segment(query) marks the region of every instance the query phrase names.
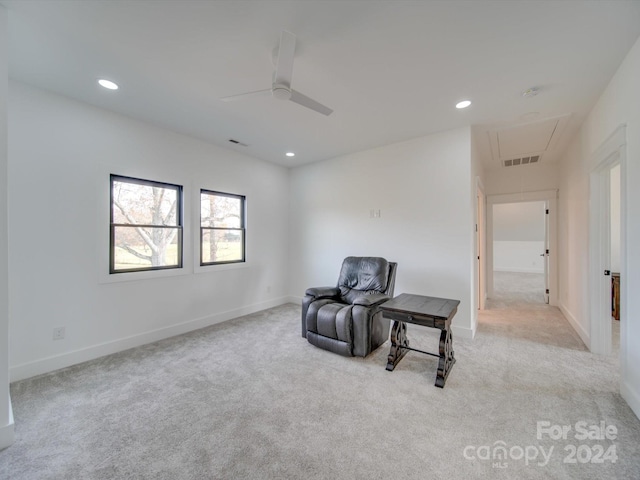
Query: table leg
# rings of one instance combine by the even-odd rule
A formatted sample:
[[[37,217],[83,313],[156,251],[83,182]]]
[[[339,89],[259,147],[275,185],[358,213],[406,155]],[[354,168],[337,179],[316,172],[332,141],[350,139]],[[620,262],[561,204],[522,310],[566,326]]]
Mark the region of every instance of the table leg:
[[[452,333],[448,330],[442,330],[440,338],[439,349],[439,357],[440,355],[435,384],[438,387],[443,388],[445,384],[448,375],[455,361],[454,352],[452,345]]]
[[[393,371],[395,367],[408,352],[408,350],[400,347],[409,347],[409,342],[406,336],[406,332],[407,328],[406,323],[395,320],[391,332],[391,347],[386,368],[389,371]]]

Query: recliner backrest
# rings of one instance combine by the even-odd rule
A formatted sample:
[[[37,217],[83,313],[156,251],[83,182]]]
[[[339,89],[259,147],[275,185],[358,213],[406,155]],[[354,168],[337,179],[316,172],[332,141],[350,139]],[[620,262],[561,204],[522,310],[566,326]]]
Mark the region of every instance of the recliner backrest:
[[[347,303],[352,303],[354,298],[363,294],[384,293],[387,288],[389,280],[389,263],[386,259],[378,257],[347,257],[343,262],[337,286],[340,290],[342,299]]]

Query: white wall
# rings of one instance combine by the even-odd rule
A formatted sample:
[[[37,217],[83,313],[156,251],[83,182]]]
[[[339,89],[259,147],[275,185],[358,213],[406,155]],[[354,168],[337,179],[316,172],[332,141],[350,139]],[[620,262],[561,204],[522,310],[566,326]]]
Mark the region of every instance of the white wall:
[[[616,165],[610,172],[610,196],[611,202],[610,206],[611,210],[611,226],[611,271],[620,273],[620,214],[621,216],[620,206],[621,190],[620,192],[621,170],[620,165]]]
[[[523,202],[519,203],[493,204],[493,257],[494,271],[534,273],[544,273],[543,257],[539,256],[544,252],[544,202]]]
[[[544,273],[544,269],[543,258],[539,256],[544,250],[544,242],[526,241],[494,241],[493,244],[494,251],[493,252],[494,271],[505,272],[534,273]]]
[[[472,303],[473,239],[472,229],[475,188],[471,197],[470,128],[463,128],[365,151],[291,170],[291,209],[290,292],[300,298],[307,287],[335,284],[343,258],[347,256],[380,256],[399,263],[395,293],[411,293],[457,299],[461,301],[454,323],[454,334],[473,337]],[[371,218],[370,210],[380,210],[380,218]]]
[[[485,171],[485,186],[487,195],[506,194],[512,194],[524,192],[530,192],[550,190],[556,190],[559,186],[559,163],[545,163],[544,161],[538,164],[531,164],[512,167],[504,167]]]
[[[544,241],[544,202],[533,202],[507,203],[493,205],[493,214],[494,240],[503,241]]]
[[[8,342],[9,322],[8,289],[8,200],[7,194],[8,180],[7,176],[8,166],[7,143],[7,109],[8,75],[7,61],[8,57],[7,12],[5,8],[0,5],[0,449],[7,447],[14,442],[14,429],[9,392],[9,365]]]
[[[640,91],[640,40],[638,40],[623,62],[572,142],[561,165],[560,227],[561,261],[560,273],[561,291],[561,306],[566,315],[571,316],[583,332],[590,332],[590,324],[588,308],[589,292],[588,288],[589,258],[588,242],[589,230],[589,178],[597,160],[593,154],[617,129],[622,124],[626,124],[626,174],[621,177],[622,189],[625,193],[626,212],[621,222],[626,228],[626,265],[621,266],[622,271],[626,270],[626,278],[622,278],[621,325],[624,334],[621,340],[621,392],[636,414],[640,417],[640,297],[634,293],[640,291],[640,249],[635,247],[640,244],[640,179]]]
[[[15,82],[9,84],[9,177],[10,320],[11,338],[10,360],[12,380],[19,379],[276,305],[287,301],[288,239],[288,170],[166,130]],[[178,276],[175,270],[108,276],[109,172],[184,185],[185,196],[184,270]],[[195,199],[200,187],[247,195],[247,263],[243,266],[199,268],[194,263],[198,216]],[[58,326],[66,326],[66,339],[53,342],[52,329]]]

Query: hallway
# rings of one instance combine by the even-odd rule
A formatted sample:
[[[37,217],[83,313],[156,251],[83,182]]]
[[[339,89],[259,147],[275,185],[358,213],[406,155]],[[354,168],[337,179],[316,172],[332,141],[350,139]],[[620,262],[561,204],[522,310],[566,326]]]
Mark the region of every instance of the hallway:
[[[486,414],[514,432],[513,444],[553,445],[564,470],[523,471],[519,478],[627,478],[639,478],[637,427],[638,423],[632,411],[620,396],[620,364],[617,344],[614,340],[614,354],[606,357],[592,354],[558,308],[544,303],[542,275],[495,272],[495,296],[487,300],[486,309],[479,311],[477,333],[473,346],[490,356],[484,365],[485,374],[482,378],[485,386],[501,397],[501,408],[486,410]],[[569,454],[572,446],[591,454],[597,444],[604,448],[615,448],[618,456],[617,466],[588,462],[572,464]],[[580,421],[590,425],[600,425],[602,421],[617,428],[618,436],[610,441],[587,441],[576,438],[576,426]],[[540,438],[536,432],[538,421],[572,428],[565,439]],[[459,348],[461,360],[466,352]],[[503,440],[496,436],[489,440]],[[619,322],[614,331],[615,339]]]
[[[516,324],[520,325],[515,329],[523,332],[530,328],[538,330],[540,325],[546,325],[545,330],[552,331],[572,344],[576,342],[588,351],[583,342],[558,309],[552,306],[545,304],[543,292],[544,286],[544,278],[542,274],[530,273],[494,272],[494,297],[487,300],[486,305],[486,310],[479,312],[479,320],[497,325]],[[617,376],[619,372],[620,323],[612,318],[612,352],[611,357],[615,360],[616,366],[615,371]],[[541,338],[549,336],[542,332],[538,332]]]
[[[532,342],[588,352],[587,348],[581,339],[557,307],[551,306],[544,303],[544,279],[542,274],[528,273],[494,272],[494,297],[486,300],[486,310],[479,311],[478,320],[479,324],[478,330],[492,333],[498,336],[521,340],[528,340]]]

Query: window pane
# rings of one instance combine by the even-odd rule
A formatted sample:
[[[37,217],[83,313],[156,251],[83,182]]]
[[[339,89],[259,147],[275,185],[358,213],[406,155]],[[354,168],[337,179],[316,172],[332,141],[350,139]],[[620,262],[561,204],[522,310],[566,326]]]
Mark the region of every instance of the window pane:
[[[115,226],[114,231],[114,271],[119,271],[135,269],[145,269],[159,267],[179,266],[179,238],[180,232],[178,228],[144,228],[121,226]],[[155,248],[151,248],[151,243]]]
[[[178,226],[178,190],[173,188],[145,185],[114,179],[112,183],[113,208],[113,223],[122,224],[157,225]]]
[[[201,192],[201,227],[232,228],[242,228],[242,201],[240,197],[237,197]]]
[[[239,261],[243,261],[243,232],[240,230],[212,230],[202,229],[202,263],[226,262]]]
[[[245,196],[212,191],[201,190],[201,264],[213,264],[218,263],[245,262],[244,241],[245,220],[244,216]]]

